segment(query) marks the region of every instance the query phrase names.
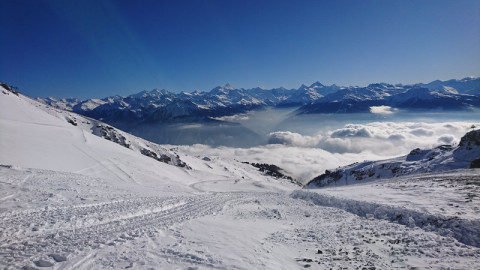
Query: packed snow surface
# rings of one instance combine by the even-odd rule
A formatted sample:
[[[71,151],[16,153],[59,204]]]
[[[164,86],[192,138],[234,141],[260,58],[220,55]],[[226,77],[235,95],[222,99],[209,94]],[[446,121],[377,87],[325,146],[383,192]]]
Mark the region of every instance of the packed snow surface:
[[[91,125],[81,123],[82,119],[70,112],[68,116],[77,118],[77,126],[65,119],[65,112],[52,110],[25,97],[2,91],[0,95],[0,251],[0,268],[13,269],[295,269],[303,268],[331,269],[480,269],[478,198],[479,171],[466,170],[408,178],[399,178],[358,186],[306,191],[284,179],[276,179],[264,174],[254,167],[224,155],[210,156],[192,156],[172,148],[168,149],[152,144],[147,148],[177,157],[188,165],[167,164],[142,153],[138,147],[149,143],[123,133],[132,148],[96,135]]]

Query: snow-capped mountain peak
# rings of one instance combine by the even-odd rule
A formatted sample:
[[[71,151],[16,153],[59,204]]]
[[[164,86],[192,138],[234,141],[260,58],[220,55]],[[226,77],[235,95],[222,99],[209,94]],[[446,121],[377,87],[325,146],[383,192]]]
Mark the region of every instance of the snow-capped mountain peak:
[[[317,81],[310,85],[310,88],[321,88],[325,87],[323,84],[318,81]]]

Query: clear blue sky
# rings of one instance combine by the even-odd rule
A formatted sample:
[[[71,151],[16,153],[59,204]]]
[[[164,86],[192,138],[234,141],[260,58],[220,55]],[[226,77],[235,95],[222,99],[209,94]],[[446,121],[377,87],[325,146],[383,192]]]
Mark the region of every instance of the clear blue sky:
[[[83,1],[0,0],[0,80],[18,86],[23,93],[33,96],[76,97],[84,98],[101,97],[117,94],[124,95],[155,88],[177,91],[209,90],[218,85],[229,83],[236,87],[249,88],[259,86],[270,88],[282,86],[292,88],[319,81],[325,84],[350,85],[364,85],[375,82],[412,83],[480,75],[480,0],[362,1],[314,1],[210,0],[146,1]]]

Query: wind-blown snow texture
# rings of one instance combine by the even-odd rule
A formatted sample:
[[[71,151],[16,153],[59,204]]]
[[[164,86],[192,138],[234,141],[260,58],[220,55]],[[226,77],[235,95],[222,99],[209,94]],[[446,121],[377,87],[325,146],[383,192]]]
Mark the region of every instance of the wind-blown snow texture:
[[[374,183],[363,189],[353,185],[335,189],[301,190],[287,179],[272,177],[218,149],[218,156],[187,155],[181,148],[159,146],[112,128],[101,122],[49,107],[5,89],[0,90],[0,268],[13,269],[153,269],[293,269],[304,268],[327,269],[408,269],[419,268],[442,269],[480,269],[480,255],[478,230],[480,202],[478,195],[479,171],[473,170],[411,178],[399,178]],[[150,152],[171,157],[170,162],[160,161]]]

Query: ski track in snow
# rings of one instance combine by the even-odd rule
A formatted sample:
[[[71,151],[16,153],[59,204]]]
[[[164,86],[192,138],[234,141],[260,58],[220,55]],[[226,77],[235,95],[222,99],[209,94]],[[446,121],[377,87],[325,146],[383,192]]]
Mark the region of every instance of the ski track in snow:
[[[240,195],[230,194],[220,194],[213,196],[209,195],[181,196],[173,198],[147,197],[68,206],[68,207],[46,207],[42,209],[33,209],[17,211],[10,211],[0,214],[0,250],[1,266],[28,266],[31,261],[37,264],[43,259],[57,255],[74,254],[85,249],[97,249],[107,245],[116,245],[143,236],[153,234],[160,228],[166,228],[204,215],[208,215],[220,210],[226,202]]]
[[[0,247],[0,253],[4,258],[7,264],[20,261],[27,263],[49,254],[68,254],[86,248],[96,249],[104,245],[113,245],[134,239],[134,238],[155,232],[156,228],[162,228],[217,211],[230,196],[198,196],[186,198],[166,199],[147,198],[76,207],[49,209],[24,213],[9,213],[8,217],[2,216],[1,228],[8,228],[2,232],[3,243]]]
[[[97,161],[97,164],[96,164],[91,167],[95,167],[99,165],[116,176],[120,179],[125,182],[132,182],[136,184],[138,184],[138,183],[131,175],[126,172],[117,164],[113,161],[109,159],[108,159],[101,161],[96,158],[91,154],[77,146],[74,145],[74,147],[87,156],[93,160]],[[86,170],[91,168],[86,168],[82,170]]]

